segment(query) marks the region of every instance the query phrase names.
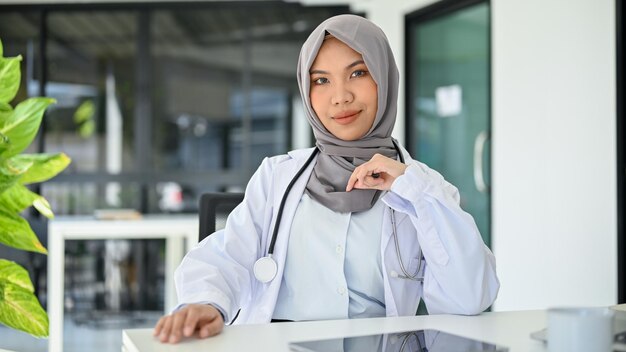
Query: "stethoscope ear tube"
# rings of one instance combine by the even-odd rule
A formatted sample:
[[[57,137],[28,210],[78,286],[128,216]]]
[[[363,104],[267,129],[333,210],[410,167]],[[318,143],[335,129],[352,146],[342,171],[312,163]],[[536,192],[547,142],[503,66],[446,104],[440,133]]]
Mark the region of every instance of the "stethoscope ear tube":
[[[404,164],[405,162],[404,157],[402,153],[402,151],[399,147],[396,141],[392,138],[391,140],[393,144],[394,148],[395,148],[399,158],[400,158],[400,162]]]

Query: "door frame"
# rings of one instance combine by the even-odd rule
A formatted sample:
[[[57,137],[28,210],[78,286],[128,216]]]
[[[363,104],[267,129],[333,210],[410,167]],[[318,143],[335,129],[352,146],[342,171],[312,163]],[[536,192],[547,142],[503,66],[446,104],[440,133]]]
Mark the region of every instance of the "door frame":
[[[618,303],[626,303],[626,236],[625,232],[626,220],[626,210],[625,206],[626,190],[626,145],[623,138],[626,137],[626,125],[624,111],[624,103],[623,98],[626,91],[625,87],[624,62],[624,13],[625,7],[622,0],[615,0],[616,18],[616,123],[617,171],[617,257],[618,267],[617,269]]]

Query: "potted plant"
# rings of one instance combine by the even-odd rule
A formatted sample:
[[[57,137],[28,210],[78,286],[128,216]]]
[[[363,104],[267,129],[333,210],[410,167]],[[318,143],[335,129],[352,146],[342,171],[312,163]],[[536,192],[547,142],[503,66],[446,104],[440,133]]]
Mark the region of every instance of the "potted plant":
[[[70,159],[63,153],[51,154],[26,154],[22,153],[31,143],[37,134],[45,109],[56,100],[43,97],[30,98],[20,103],[14,108],[9,104],[16,95],[20,85],[21,73],[20,68],[21,56],[10,58],[4,58],[2,42],[0,40],[0,243],[22,250],[47,253],[28,223],[21,215],[22,211],[31,206],[35,207],[41,214],[49,218],[53,218],[53,213],[48,202],[41,196],[28,189],[26,185],[47,180],[61,172],[70,163]],[[28,333],[36,337],[48,337],[48,317],[34,294],[34,289],[27,271],[17,263],[0,258],[0,323]]]

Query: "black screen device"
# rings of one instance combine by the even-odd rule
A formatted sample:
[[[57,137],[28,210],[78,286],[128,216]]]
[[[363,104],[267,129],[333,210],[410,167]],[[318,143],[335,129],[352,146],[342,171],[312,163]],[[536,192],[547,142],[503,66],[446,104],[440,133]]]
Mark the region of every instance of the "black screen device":
[[[397,352],[410,351],[447,352],[451,351],[460,352],[479,352],[486,351],[505,352],[510,350],[506,347],[456,335],[436,330],[415,330],[392,333],[351,337],[299,342],[293,342],[289,344],[290,350],[294,352],[350,352],[354,351]]]

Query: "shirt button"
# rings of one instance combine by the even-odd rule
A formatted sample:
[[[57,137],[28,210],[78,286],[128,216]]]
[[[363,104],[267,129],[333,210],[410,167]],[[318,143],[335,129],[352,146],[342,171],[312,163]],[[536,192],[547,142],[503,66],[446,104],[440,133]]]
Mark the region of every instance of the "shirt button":
[[[345,294],[346,290],[344,287],[339,287],[337,290],[338,294],[342,295],[343,296]]]
[[[336,253],[338,254],[342,254],[343,252],[343,247],[341,245],[337,245],[336,248]]]

